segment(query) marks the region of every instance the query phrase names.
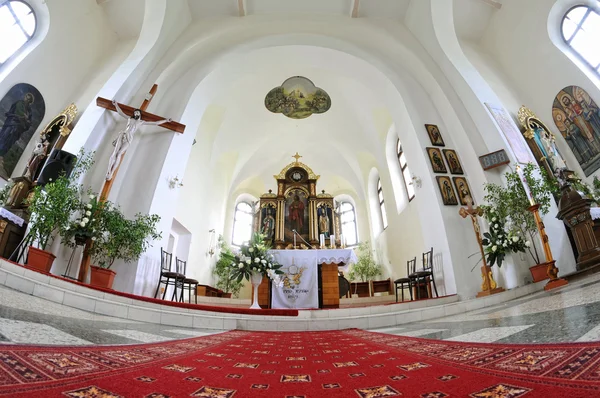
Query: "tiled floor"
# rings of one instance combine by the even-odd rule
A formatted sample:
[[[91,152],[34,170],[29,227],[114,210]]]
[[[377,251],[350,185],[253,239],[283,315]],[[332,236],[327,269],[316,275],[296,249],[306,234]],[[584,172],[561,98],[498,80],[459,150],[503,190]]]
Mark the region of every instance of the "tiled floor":
[[[534,343],[600,340],[600,274],[593,275],[553,292],[541,292],[499,305],[449,317],[384,329],[374,329],[374,331],[407,336],[475,342]],[[156,342],[214,334],[215,330],[190,329],[140,322],[93,314],[54,303],[0,286],[0,342],[71,345],[88,344],[128,344]]]

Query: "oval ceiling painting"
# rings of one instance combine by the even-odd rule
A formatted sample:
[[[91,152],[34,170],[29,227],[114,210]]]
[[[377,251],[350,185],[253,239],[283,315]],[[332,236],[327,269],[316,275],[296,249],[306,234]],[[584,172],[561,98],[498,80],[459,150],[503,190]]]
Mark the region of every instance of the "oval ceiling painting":
[[[307,118],[313,114],[319,114],[324,113],[330,109],[331,105],[331,99],[327,93],[323,89],[316,87],[312,81],[302,76],[296,76],[285,80],[281,86],[276,87],[269,92],[265,99],[265,105],[268,110],[274,113],[281,113],[290,118],[297,119]]]

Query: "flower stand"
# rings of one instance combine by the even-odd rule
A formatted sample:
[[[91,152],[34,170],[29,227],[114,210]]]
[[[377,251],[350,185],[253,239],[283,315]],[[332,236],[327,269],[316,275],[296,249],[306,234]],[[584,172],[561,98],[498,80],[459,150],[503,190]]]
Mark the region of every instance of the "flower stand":
[[[259,272],[253,270],[250,280],[253,287],[253,302],[250,308],[251,309],[261,309],[261,308],[258,303],[258,288],[262,282],[263,275]]]

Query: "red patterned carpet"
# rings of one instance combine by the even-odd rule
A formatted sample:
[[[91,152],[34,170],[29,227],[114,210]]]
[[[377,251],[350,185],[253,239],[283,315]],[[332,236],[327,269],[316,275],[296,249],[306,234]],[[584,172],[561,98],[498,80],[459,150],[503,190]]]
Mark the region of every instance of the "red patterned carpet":
[[[426,397],[431,398],[454,397],[495,398],[538,397],[600,397],[600,343],[533,345],[470,344],[401,337],[358,330],[344,331],[272,333],[234,331],[211,336],[151,345],[87,347],[39,347],[7,345],[0,346],[0,396],[17,397],[68,397],[91,398],[144,397],[212,397],[216,398],[268,396],[273,397]]]

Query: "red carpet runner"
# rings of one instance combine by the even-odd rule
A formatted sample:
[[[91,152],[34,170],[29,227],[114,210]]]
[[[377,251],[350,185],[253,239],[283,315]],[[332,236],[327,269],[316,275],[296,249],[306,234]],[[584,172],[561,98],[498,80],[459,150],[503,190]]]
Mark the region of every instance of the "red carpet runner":
[[[149,345],[98,347],[41,347],[0,345],[0,396],[17,397],[65,397],[92,398],[143,397],[212,397],[217,398],[264,397],[425,397],[432,398],[455,397],[495,398],[538,397],[600,397],[600,343],[545,345],[515,345],[471,344],[401,337],[355,330],[345,331],[276,333],[235,331],[206,337]]]

